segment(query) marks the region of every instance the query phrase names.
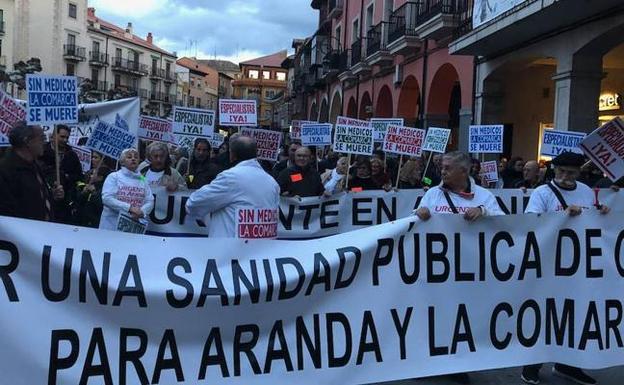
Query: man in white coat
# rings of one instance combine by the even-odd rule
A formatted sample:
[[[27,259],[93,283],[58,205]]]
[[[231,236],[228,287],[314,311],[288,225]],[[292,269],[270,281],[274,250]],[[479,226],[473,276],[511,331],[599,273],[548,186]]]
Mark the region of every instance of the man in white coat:
[[[581,167],[585,162],[584,156],[566,151],[554,158],[552,162],[554,169],[554,179],[547,184],[537,187],[531,195],[525,213],[564,212],[571,216],[581,215],[583,211],[596,209],[603,214],[610,212],[608,207],[599,203],[595,194],[590,187],[577,181],[581,171]],[[596,380],[579,368],[562,364],[555,363],[552,370],[553,374],[579,384],[590,385],[596,384]],[[524,365],[521,376],[522,381],[531,385],[536,385],[540,383],[539,372],[543,364]]]
[[[461,214],[466,220],[473,221],[483,216],[504,215],[494,196],[490,191],[475,184],[468,175],[472,166],[472,161],[469,155],[455,150],[444,155],[442,161],[441,170],[442,184],[429,189],[423,197],[415,213],[421,220],[428,220],[432,214]]]
[[[445,154],[442,159],[441,168],[442,183],[428,190],[423,197],[415,213],[420,219],[426,221],[434,214],[459,214],[469,221],[474,221],[483,216],[489,216],[504,215],[494,196],[490,191],[475,184],[469,176],[472,165],[472,158],[466,153],[456,151]],[[457,383],[464,384],[470,384],[470,378],[467,373],[454,373],[445,377]]]
[[[256,159],[256,141],[251,138],[235,134],[229,140],[230,162],[236,166],[222,172],[209,184],[202,187],[191,195],[186,204],[186,211],[190,216],[202,219],[209,214],[211,215],[208,227],[210,237],[220,237],[250,239],[273,239],[277,237],[277,232],[279,213],[279,186],[272,176],[266,173]]]

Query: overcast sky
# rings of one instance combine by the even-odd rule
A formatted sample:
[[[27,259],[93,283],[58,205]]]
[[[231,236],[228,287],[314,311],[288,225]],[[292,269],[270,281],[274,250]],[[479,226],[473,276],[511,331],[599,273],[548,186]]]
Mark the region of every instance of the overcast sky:
[[[238,62],[273,53],[286,48],[291,52],[291,43],[294,38],[303,38],[313,34],[317,27],[318,12],[310,7],[310,0],[89,0],[89,6],[96,8],[96,16],[123,27],[129,22],[133,23],[134,33],[144,38],[151,31],[154,36],[154,43],[164,49],[177,52],[178,56],[196,56],[202,58],[214,58],[215,52],[218,58]]]

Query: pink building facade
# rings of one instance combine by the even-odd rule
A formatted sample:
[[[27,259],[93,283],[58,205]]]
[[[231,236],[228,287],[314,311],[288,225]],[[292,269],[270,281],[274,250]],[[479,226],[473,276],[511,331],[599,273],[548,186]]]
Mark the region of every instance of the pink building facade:
[[[368,119],[372,117],[401,117],[409,127],[444,127],[453,129],[451,148],[465,147],[459,143],[472,121],[474,60],[472,56],[450,55],[447,46],[454,34],[470,16],[468,0],[423,0],[419,1],[391,0],[313,0],[311,6],[319,11],[319,27],[314,35],[298,46],[294,61],[295,77],[293,97],[297,98],[294,118],[333,123],[339,115]]]

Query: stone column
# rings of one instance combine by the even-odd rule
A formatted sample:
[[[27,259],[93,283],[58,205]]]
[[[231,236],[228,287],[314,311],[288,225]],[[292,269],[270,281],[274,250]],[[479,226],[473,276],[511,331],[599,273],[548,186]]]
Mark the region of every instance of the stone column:
[[[556,129],[585,132],[590,132],[597,128],[598,118],[599,99],[601,87],[601,79],[603,78],[602,57],[598,55],[594,56],[586,56],[565,58],[559,61],[556,74],[553,78],[556,91],[554,121]]]

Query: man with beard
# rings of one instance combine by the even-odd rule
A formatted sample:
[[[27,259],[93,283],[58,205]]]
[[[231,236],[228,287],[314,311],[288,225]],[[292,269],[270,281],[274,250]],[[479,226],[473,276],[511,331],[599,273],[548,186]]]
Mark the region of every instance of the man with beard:
[[[276,180],[279,178],[280,173],[286,169],[295,165],[295,154],[297,150],[301,147],[301,144],[297,142],[292,142],[288,147],[288,158],[280,161],[275,164],[272,171],[273,175]]]
[[[319,174],[311,165],[311,158],[312,154],[309,148],[305,147],[299,147],[295,153],[295,164],[280,172],[278,178],[278,182],[280,189],[282,195],[301,197],[318,196],[322,195],[324,191],[324,187]]]
[[[58,156],[59,167],[60,171],[60,182],[65,192],[64,204],[55,212],[55,221],[62,223],[69,224],[73,222],[74,203],[77,192],[76,187],[78,182],[82,181],[83,177],[82,167],[78,156],[72,149],[68,143],[71,132],[70,127],[62,125],[57,125],[50,139],[50,142],[45,145],[43,154],[39,159],[45,178],[49,185],[54,185],[56,181],[56,157]],[[54,151],[58,148],[58,154]]]
[[[205,139],[199,138],[195,140],[190,166],[190,172],[187,179],[188,183],[187,184],[189,189],[198,189],[210,183],[214,180],[221,170],[216,164],[211,161],[211,144]]]
[[[578,216],[585,210],[597,209],[603,214],[610,212],[608,207],[600,204],[591,188],[577,180],[581,172],[581,166],[586,162],[582,155],[569,152],[565,152],[553,159],[552,164],[554,168],[554,179],[550,182],[535,189],[531,195],[525,213],[565,212],[571,216]],[[557,363],[553,367],[552,372],[556,375],[580,384],[593,385],[597,381],[579,368]],[[522,381],[528,384],[535,385],[540,383],[539,374],[542,364],[524,366],[521,376]]]

